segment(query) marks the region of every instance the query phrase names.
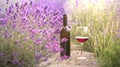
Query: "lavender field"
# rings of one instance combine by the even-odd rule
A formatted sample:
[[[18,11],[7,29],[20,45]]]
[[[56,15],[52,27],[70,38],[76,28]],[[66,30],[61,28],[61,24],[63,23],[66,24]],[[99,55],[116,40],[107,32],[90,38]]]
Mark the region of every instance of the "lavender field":
[[[77,26],[87,26],[89,30],[89,32],[88,37],[89,37],[88,41],[84,43],[86,45],[83,45],[85,56],[88,56],[88,60],[89,62],[84,62],[84,65],[89,65],[83,67],[93,67],[91,64],[98,66],[96,64],[99,64],[99,67],[119,67],[120,65],[120,59],[119,61],[120,55],[120,0],[68,0],[0,0],[0,67],[60,67],[71,64],[75,67],[81,67],[81,64],[75,65],[76,62],[80,63],[78,62],[80,61],[76,61],[76,57],[79,55],[81,46],[79,45],[80,43],[76,40],[75,39],[75,31]],[[60,32],[62,28],[63,24],[63,16],[65,13],[68,17],[68,22],[67,22],[70,29],[71,45],[72,46],[71,51],[71,56],[70,58],[66,56],[62,57],[59,56],[60,52],[63,50],[60,46]],[[54,59],[54,62],[50,63],[48,63],[49,59],[52,59],[50,58]],[[56,66],[52,66],[53,63]],[[96,62],[92,63],[91,61]],[[69,64],[66,63],[69,62]],[[43,65],[46,64],[46,66]]]

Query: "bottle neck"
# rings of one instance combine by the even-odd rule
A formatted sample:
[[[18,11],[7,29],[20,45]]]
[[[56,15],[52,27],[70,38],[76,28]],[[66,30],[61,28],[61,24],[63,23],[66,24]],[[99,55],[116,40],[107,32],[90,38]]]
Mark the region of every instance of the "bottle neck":
[[[64,27],[67,26],[67,15],[64,14],[63,17],[63,25]]]

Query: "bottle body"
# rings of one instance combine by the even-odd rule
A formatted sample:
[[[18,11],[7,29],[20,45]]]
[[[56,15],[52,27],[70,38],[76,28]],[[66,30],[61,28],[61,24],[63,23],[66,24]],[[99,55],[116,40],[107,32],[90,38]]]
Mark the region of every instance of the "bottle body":
[[[70,56],[70,29],[67,25],[67,17],[65,16],[63,16],[63,27],[60,33],[60,44],[62,49],[63,47],[63,51],[61,51],[60,56],[65,56],[63,55]],[[64,42],[61,40],[63,39],[65,38],[68,39]]]

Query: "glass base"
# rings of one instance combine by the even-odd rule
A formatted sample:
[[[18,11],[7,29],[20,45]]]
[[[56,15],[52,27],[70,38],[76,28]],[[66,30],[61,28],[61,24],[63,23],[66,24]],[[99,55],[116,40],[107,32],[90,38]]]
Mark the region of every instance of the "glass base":
[[[82,60],[88,59],[85,57],[77,57],[77,59]]]

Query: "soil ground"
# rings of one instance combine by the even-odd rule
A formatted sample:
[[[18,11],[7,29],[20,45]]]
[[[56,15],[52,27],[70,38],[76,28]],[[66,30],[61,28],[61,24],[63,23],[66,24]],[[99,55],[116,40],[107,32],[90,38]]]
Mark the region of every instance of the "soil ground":
[[[95,57],[94,58],[94,54],[90,52],[83,51],[82,54],[83,56],[87,58],[88,59],[84,59],[80,60],[82,59],[76,59],[81,56],[81,52],[76,45],[72,45],[71,48],[71,57],[68,59],[64,60],[60,60],[57,58],[61,56],[60,55],[59,53],[50,58],[49,58],[47,62],[44,62],[40,64],[40,67],[99,67],[99,65]]]

